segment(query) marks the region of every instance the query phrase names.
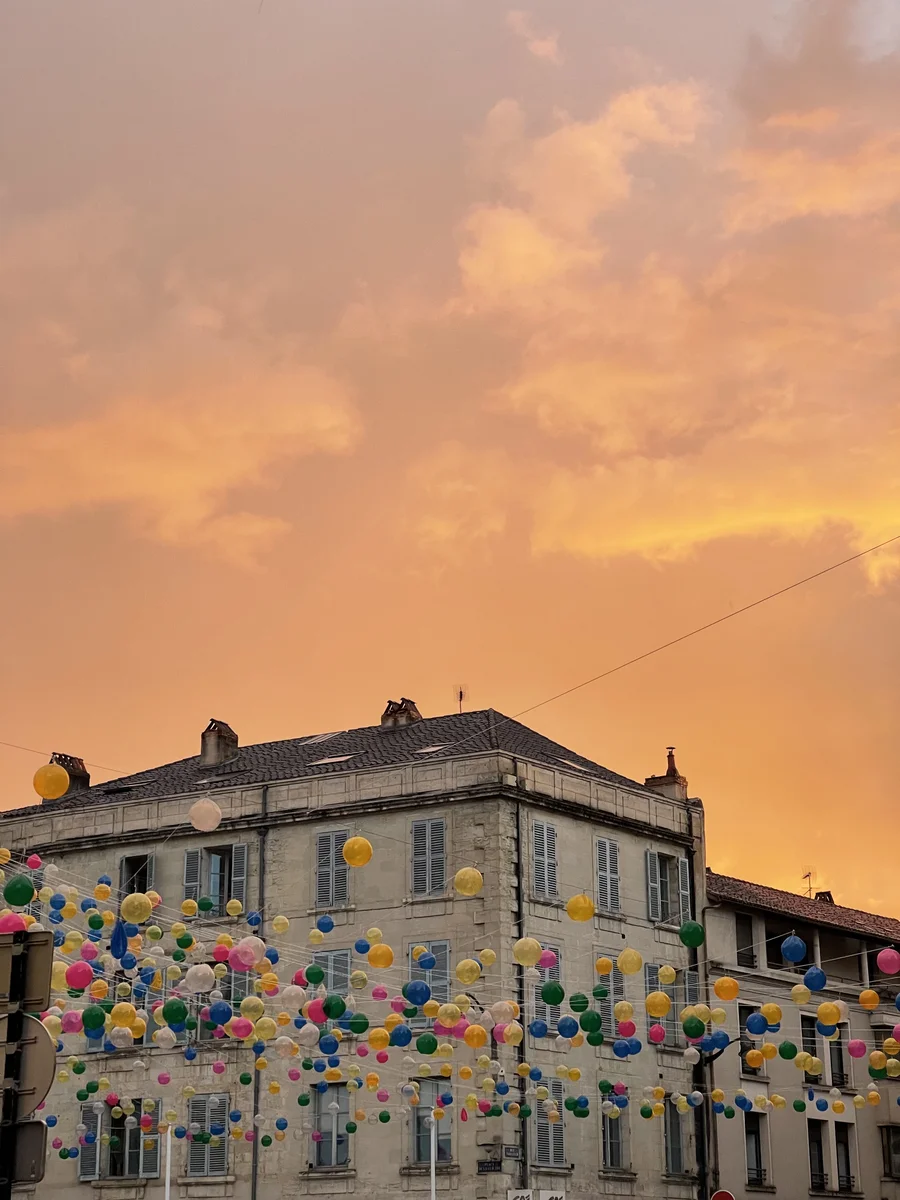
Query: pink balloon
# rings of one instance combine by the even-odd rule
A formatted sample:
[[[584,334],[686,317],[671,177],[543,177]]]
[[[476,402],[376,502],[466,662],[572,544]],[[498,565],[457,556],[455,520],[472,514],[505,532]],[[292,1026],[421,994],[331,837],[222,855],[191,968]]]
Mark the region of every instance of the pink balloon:
[[[895,1040],[900,1040],[900,1024],[898,1024],[893,1027],[892,1035]]]
[[[171,1081],[171,1077],[169,1073],[165,1071],[163,1071],[158,1074],[157,1079],[159,1084],[163,1086],[168,1085]]]
[[[433,1028],[433,1033],[438,1037],[444,1037],[451,1036],[453,1030],[445,1026],[439,1021],[435,1020]]]
[[[659,1024],[653,1024],[648,1030],[648,1038],[651,1043],[659,1045],[665,1041],[666,1033],[665,1027]]]
[[[382,985],[375,985],[372,990],[372,997],[374,1000],[381,1001],[387,999],[388,995],[387,989]]]
[[[80,946],[80,954],[82,959],[86,961],[92,961],[98,957],[99,952],[96,944],[86,941]]]
[[[62,1141],[58,1136],[52,1140],[51,1146],[52,1144],[53,1149],[61,1149],[63,1144]]]
[[[466,1030],[469,1026],[469,1023],[466,1017],[461,1017],[459,1021],[454,1026],[451,1031],[453,1036],[459,1039],[463,1038]]]
[[[613,1084],[613,1092],[618,1095],[624,1095],[627,1090],[626,1084],[620,1081]]]
[[[309,1002],[307,1013],[307,1019],[316,1024],[324,1024],[328,1019],[324,1009],[323,1000],[317,998]]]
[[[300,1079],[302,1073],[296,1068],[290,1068],[287,1073],[289,1078],[293,1083]]]
[[[209,1021],[209,1007],[210,1006],[206,1005],[201,1008],[199,1016],[202,1021]]]
[[[18,913],[10,913],[0,918],[0,933],[13,933],[22,931],[26,929],[27,925],[22,915]]]
[[[362,1057],[367,1057],[369,1053],[369,1049],[366,1044],[362,1043],[357,1046],[356,1052],[357,1056]]]
[[[880,970],[885,974],[892,975],[900,972],[900,953],[895,949],[889,947],[880,950],[876,958],[876,962]]]
[[[376,1096],[377,1100],[382,1103],[386,1103],[390,1098],[390,1094],[388,1090],[382,1088],[377,1091]]]
[[[386,1064],[389,1060],[389,1053],[385,1050],[381,1050],[376,1053],[376,1061],[381,1064]]]
[[[491,1109],[492,1105],[490,1100],[484,1099],[478,1100],[478,1107],[479,1111],[483,1113],[487,1113]]]
[[[619,1036],[625,1038],[630,1038],[636,1035],[636,1026],[634,1022],[630,1020],[626,1021],[619,1022],[618,1027]]]
[[[115,1107],[119,1102],[119,1094],[114,1091],[110,1091],[105,1098],[106,1102],[109,1107]]]
[[[68,1010],[63,1012],[61,1019],[62,1029],[63,1033],[77,1033],[82,1031],[82,1020],[81,1013],[73,1010]]]
[[[492,1031],[494,1039],[501,1044],[505,1042],[505,1031],[508,1023],[499,1023],[494,1026]]]
[[[407,1001],[401,994],[391,999],[390,1004],[391,1009],[398,1014],[402,1014],[404,1010],[408,1005]]]
[[[322,1133],[318,1130],[314,1130],[311,1135],[313,1142],[320,1142],[324,1139]]]
[[[546,949],[542,951],[537,966],[544,969],[552,968],[557,965],[558,959],[557,955],[553,950]]]
[[[253,1024],[249,1019],[241,1017],[232,1018],[231,1025],[231,1029],[233,1034],[236,1038],[241,1039],[248,1037],[253,1031]]]
[[[212,954],[213,959],[217,962],[226,962],[229,958],[229,949],[226,945],[220,944],[216,944],[213,949]]]
[[[213,1072],[217,1074],[223,1074],[226,1069],[226,1065],[222,1060],[217,1060],[213,1062],[212,1067]]]
[[[233,946],[228,953],[228,962],[232,969],[241,972],[246,972],[252,969],[253,963],[246,963],[246,957],[240,951],[239,946]]]
[[[226,1036],[224,1029],[220,1026],[212,1031],[212,1036],[215,1038],[220,1039]]]
[[[27,858],[26,863],[27,867],[31,870],[38,870],[42,865],[42,858],[37,854],[32,854]]]
[[[305,971],[301,968],[294,973],[292,981],[294,985],[306,988],[307,982]]]
[[[853,1039],[848,1042],[847,1046],[848,1054],[854,1058],[861,1058],[865,1056],[867,1052],[866,1042],[858,1039]]]
[[[244,1139],[248,1142],[254,1142],[256,1135],[254,1130],[247,1130],[244,1135]]]
[[[75,989],[84,989],[90,984],[94,977],[93,971],[89,964],[83,961],[76,961],[68,966],[65,975],[66,982],[69,987]]]

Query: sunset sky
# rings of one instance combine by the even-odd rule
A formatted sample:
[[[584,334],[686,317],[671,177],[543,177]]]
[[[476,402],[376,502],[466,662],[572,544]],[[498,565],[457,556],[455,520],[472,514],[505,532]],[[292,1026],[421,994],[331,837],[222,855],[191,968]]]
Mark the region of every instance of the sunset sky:
[[[7,0],[0,9],[0,637],[0,740],[89,759],[96,780],[193,754],[210,715],[228,720],[246,743],[376,723],[387,698],[414,697],[425,716],[452,710],[454,684],[467,684],[469,707],[513,713],[900,530],[900,5],[885,0],[514,0]],[[890,863],[900,759],[900,552],[886,550],[523,718],[540,731],[634,779],[664,770],[667,743],[706,807],[711,867],[799,892],[807,869],[843,903],[900,916]],[[0,746],[0,807],[29,803],[38,756]]]

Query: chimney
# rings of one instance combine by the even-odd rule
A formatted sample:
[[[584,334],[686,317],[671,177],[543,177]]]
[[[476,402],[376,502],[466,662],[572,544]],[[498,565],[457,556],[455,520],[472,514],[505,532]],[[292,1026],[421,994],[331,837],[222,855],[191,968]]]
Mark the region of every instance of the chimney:
[[[81,758],[55,752],[51,755],[50,762],[62,766],[68,773],[70,782],[65,794],[66,798],[78,792],[87,791],[90,787],[90,774]],[[45,799],[42,803],[49,803]]]
[[[238,736],[226,722],[212,718],[201,736],[200,766],[217,766],[238,758]]]
[[[672,799],[681,800],[688,800],[688,780],[679,773],[675,762],[674,747],[667,747],[667,769],[664,775],[645,778],[645,786],[650,789]]]
[[[834,905],[835,903],[833,895],[830,890],[823,890],[815,893],[815,900],[817,901]]]
[[[400,702],[389,700],[381,717],[381,729],[392,729],[408,725],[423,719],[414,701],[407,698],[401,698]]]

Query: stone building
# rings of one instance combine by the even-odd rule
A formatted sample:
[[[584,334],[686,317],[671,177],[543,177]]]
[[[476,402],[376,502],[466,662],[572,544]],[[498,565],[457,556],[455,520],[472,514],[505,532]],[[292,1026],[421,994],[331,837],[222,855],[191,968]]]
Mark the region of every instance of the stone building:
[[[210,897],[214,911],[191,926],[200,941],[206,931],[249,932],[245,920],[222,914],[229,896],[263,915],[262,931],[289,962],[321,962],[330,989],[345,990],[357,939],[376,924],[396,955],[388,986],[395,993],[413,969],[409,952],[422,944],[435,956],[431,980],[435,996],[463,990],[450,973],[458,960],[491,947],[498,961],[470,991],[477,1004],[517,997],[526,1017],[555,1020],[511,958],[515,939],[528,934],[558,953],[557,973],[567,992],[592,992],[596,957],[636,947],[646,964],[639,975],[607,977],[612,994],[599,1002],[608,1039],[600,1047],[558,1048],[552,1037],[494,1050],[515,1093],[527,1085],[514,1071],[522,1060],[541,1068],[564,1115],[554,1126],[544,1116],[460,1119],[458,1077],[450,1081],[457,1100],[439,1129],[437,1189],[470,1200],[504,1197],[511,1188],[574,1196],[695,1197],[713,1142],[704,1108],[683,1118],[667,1103],[665,1117],[646,1122],[636,1113],[645,1086],[689,1092],[696,1082],[679,1049],[647,1046],[643,999],[662,963],[676,968],[675,1006],[700,996],[702,963],[678,940],[678,925],[706,908],[703,812],[670,758],[666,774],[639,783],[616,774],[493,710],[422,719],[412,701],[391,702],[376,726],[245,747],[225,721],[210,721],[197,756],[95,786],[70,758],[72,789],[63,799],[2,814],[2,842],[16,854],[38,852],[87,895],[100,875],[109,874],[123,892],[155,888],[176,916],[183,898]],[[438,1088],[433,1075],[420,1078],[423,1103],[417,1111],[398,1101],[404,1069],[392,1051],[388,1124],[381,1124],[365,1089],[351,1101],[341,1083],[298,1108],[310,1076],[291,1084],[280,1059],[242,1085],[240,1074],[252,1069],[252,1051],[231,1041],[214,1041],[197,1033],[170,1051],[151,1046],[90,1054],[84,1080],[104,1075],[118,1095],[155,1103],[154,1118],[170,1106],[205,1129],[238,1110],[245,1128],[256,1111],[270,1134],[279,1115],[288,1119],[286,1136],[270,1145],[226,1138],[218,1145],[172,1141],[172,1192],[181,1200],[259,1200],[298,1196],[428,1194],[428,1133],[422,1121]],[[76,1200],[99,1190],[106,1200],[162,1200],[167,1147],[122,1130],[118,1152],[101,1145],[72,1162],[51,1155],[39,1196]],[[67,1146],[80,1119],[98,1130],[92,1104],[79,1105],[72,1084],[55,1085],[48,1107]],[[613,1002],[631,1000],[644,1051],[624,1061],[612,1055]],[[597,1078],[626,1082],[631,1102],[617,1121],[601,1115]],[[187,820],[192,803],[209,794],[221,805],[223,820],[212,834],[197,833]],[[376,851],[368,867],[350,872],[339,854],[345,837],[367,836]],[[580,890],[595,896],[599,914],[583,925],[565,917],[565,900]],[[463,899],[450,887],[455,870],[470,864],[483,872],[482,894]],[[309,946],[306,932],[325,911],[335,922],[323,946]],[[574,1120],[561,1102],[583,1090],[590,1100],[590,1119]],[[351,1139],[343,1131],[352,1105],[360,1101],[370,1114]],[[290,918],[290,932],[280,940],[270,930],[276,913]],[[555,1078],[562,1063],[584,1073],[578,1085]],[[346,1036],[338,1052],[343,1065],[355,1060],[355,1039]],[[729,956],[724,931],[716,937],[723,959]],[[265,1086],[270,1078],[282,1084],[276,1096]],[[188,1102],[181,1093],[187,1083],[197,1091]],[[315,1143],[304,1119],[323,1134]],[[106,1113],[98,1131],[110,1133]]]
[[[787,1110],[758,1109],[715,1122],[716,1147],[720,1184],[740,1200],[768,1193],[789,1198],[839,1194],[891,1200],[900,1199],[900,1090],[895,1079],[879,1080],[881,1104],[856,1110],[851,1098],[871,1085],[868,1057],[851,1058],[847,1044],[854,1038],[875,1049],[890,1037],[899,1015],[895,1006],[896,984],[880,973],[875,956],[885,945],[900,944],[900,921],[836,905],[829,891],[807,897],[708,872],[705,916],[710,978],[726,973],[740,982],[739,1008],[741,1028],[762,1003],[773,1001],[783,1009],[783,1021],[771,1040],[788,1039],[823,1062],[823,1075],[813,1079],[779,1056],[759,1067],[748,1066],[745,1056],[754,1043],[749,1037],[729,1047],[711,1067],[709,1086],[722,1088],[730,1098],[742,1087],[751,1101],[758,1095],[783,1095],[788,1102]],[[839,1024],[840,1039],[828,1041],[817,1031],[816,1008],[823,1000],[846,1002],[848,1018]],[[790,992],[813,963],[824,970],[828,984],[805,1005],[794,1004]],[[805,942],[807,953],[796,965],[782,959],[781,945],[792,932]],[[858,1003],[861,990],[873,988],[882,1000],[876,1011],[866,1011]],[[793,1101],[806,1100],[806,1112],[796,1113]],[[835,1096],[845,1111],[832,1110]]]

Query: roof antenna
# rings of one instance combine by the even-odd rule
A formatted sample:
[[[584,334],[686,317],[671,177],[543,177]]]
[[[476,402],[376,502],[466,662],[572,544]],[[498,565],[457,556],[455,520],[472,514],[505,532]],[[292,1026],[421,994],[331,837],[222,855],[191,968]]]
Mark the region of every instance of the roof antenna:
[[[813,895],[813,888],[815,877],[815,869],[809,866],[802,876],[802,879],[806,881],[806,896],[811,899]]]
[[[464,700],[468,699],[468,689],[467,685],[462,683],[456,685],[454,689],[454,699],[458,707],[458,711],[461,715],[463,711]]]

